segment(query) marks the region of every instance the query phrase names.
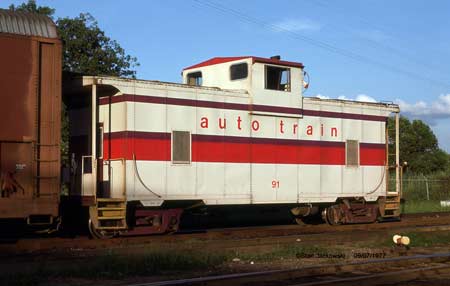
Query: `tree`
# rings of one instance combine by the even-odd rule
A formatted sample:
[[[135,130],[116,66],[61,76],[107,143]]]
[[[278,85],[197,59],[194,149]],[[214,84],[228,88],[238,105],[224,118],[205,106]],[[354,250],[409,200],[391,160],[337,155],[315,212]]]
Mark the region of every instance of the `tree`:
[[[26,3],[23,3],[18,6],[17,7],[12,4],[9,6],[9,10],[14,11],[21,11],[25,12],[36,13],[47,16],[53,19],[53,15],[55,11],[55,9],[45,6],[37,6],[36,1],[34,0],[30,0]]]
[[[442,171],[449,167],[450,162],[448,154],[439,148],[437,138],[429,126],[420,120],[413,120],[411,123],[407,118],[402,116],[399,121],[399,132],[400,163],[405,161],[408,163],[407,168],[410,172],[428,174],[433,172]],[[395,134],[394,130],[395,122],[391,117],[388,122],[390,150],[394,150],[395,142]],[[390,164],[394,164],[394,158],[390,158]]]
[[[135,77],[136,72],[133,68],[138,66],[137,59],[126,54],[124,49],[115,41],[106,36],[104,31],[99,28],[96,20],[89,13],[81,14],[75,18],[59,18],[56,23],[62,40],[64,49],[63,56],[63,70],[72,72],[93,75],[107,75],[127,77]]]
[[[77,17],[73,18],[58,18],[56,21],[59,35],[63,43],[63,70],[77,73],[93,75],[106,75],[113,76],[130,77],[134,78],[136,74],[135,67],[140,66],[136,58],[126,54],[124,49],[120,46],[118,42],[109,38],[104,31],[99,28],[96,19],[88,13],[82,13]],[[55,9],[45,6],[38,6],[35,0],[31,0],[17,6],[12,5],[8,6],[10,10],[41,14],[46,16],[53,17]]]

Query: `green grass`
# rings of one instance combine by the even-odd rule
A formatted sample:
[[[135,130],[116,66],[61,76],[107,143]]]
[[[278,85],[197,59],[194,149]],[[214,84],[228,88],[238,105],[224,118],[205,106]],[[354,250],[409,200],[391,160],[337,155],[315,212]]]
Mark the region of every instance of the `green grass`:
[[[450,242],[450,232],[428,233],[430,232],[412,232],[404,234],[410,238],[411,242],[410,246],[413,247],[422,247],[439,246],[448,245]]]
[[[256,253],[235,253],[235,257],[236,257],[244,261],[267,262],[283,259],[291,259],[298,258],[296,259],[311,258],[318,258],[322,257],[326,258],[330,256],[344,255],[341,251],[335,249],[326,248],[317,246],[299,245],[279,245],[268,251]]]
[[[440,202],[440,201],[425,200],[419,201],[408,200],[403,203],[402,202],[401,209],[402,213],[408,214],[409,213],[416,213],[437,212],[450,212],[450,207],[441,207]]]
[[[90,258],[81,263],[76,260],[72,263],[65,262],[60,264],[48,263],[44,261],[31,272],[22,272],[19,274],[0,276],[0,280],[4,281],[5,285],[36,285],[51,278],[75,278],[98,279],[119,279],[131,276],[143,276],[168,273],[175,273],[192,270],[209,269],[219,266],[228,260],[228,256],[217,253],[208,253],[181,251],[172,251],[150,252],[144,253],[132,255],[119,255],[112,253],[105,255]]]
[[[405,200],[401,207],[402,213],[440,212],[450,211],[450,207],[441,207],[439,201],[450,200],[450,178],[448,173],[444,172],[436,173],[427,175],[426,177],[420,174],[406,174],[403,176],[402,187],[402,198]],[[389,180],[390,188],[394,188],[394,180]]]
[[[407,232],[400,235],[407,236],[410,238],[410,243],[409,247],[426,247],[441,246],[445,246],[450,244],[450,232]],[[393,246],[392,235],[384,239],[374,242],[369,246],[373,247],[386,247]]]
[[[410,238],[410,243],[409,247],[413,248],[416,247],[429,247],[446,246],[450,246],[450,232],[443,231],[441,232],[424,232],[410,231],[408,232],[396,232],[396,233]],[[356,248],[357,247],[382,248],[391,247],[395,246],[395,245],[392,239],[394,233],[377,238],[371,241],[367,241],[359,243],[355,243]]]

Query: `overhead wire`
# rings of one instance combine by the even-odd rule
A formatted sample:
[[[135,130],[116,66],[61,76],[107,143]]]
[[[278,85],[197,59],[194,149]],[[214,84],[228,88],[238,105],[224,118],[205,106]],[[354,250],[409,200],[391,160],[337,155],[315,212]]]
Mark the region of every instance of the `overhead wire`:
[[[450,84],[413,72],[406,70],[378,61],[348,50],[335,46],[324,41],[314,39],[291,30],[281,27],[277,25],[248,15],[234,9],[212,1],[204,0],[192,0],[195,2],[205,7],[214,9],[225,15],[231,15],[243,22],[257,25],[269,30],[282,32],[291,38],[299,40],[333,53],[343,56],[356,61],[364,63],[412,78],[424,81],[428,81],[430,83],[444,87],[449,88]]]
[[[435,64],[421,60],[407,53],[412,49],[403,49],[389,44],[374,40],[368,37],[361,36],[354,32],[354,29],[350,28],[345,29],[354,35],[361,40],[367,43],[371,46],[375,48],[381,48],[386,50],[395,55],[408,61],[413,62],[427,68],[431,71],[436,71],[437,68],[439,73],[448,73],[446,66],[443,72],[443,66],[439,66]],[[343,13],[342,9],[333,5],[328,2],[319,0],[307,2],[319,7],[326,9],[332,9],[343,17],[348,17],[348,15]],[[367,26],[371,26],[374,31],[379,31],[386,35],[390,38],[395,38],[390,33],[366,20],[360,16],[356,15],[351,15],[353,18]],[[333,30],[339,30],[335,25],[331,25],[326,27]]]

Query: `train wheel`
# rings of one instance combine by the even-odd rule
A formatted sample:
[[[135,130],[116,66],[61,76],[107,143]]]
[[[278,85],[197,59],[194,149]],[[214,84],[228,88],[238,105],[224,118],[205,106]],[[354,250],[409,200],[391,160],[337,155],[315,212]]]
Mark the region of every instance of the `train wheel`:
[[[329,207],[324,210],[323,217],[328,224],[333,225],[338,225],[342,223],[342,219],[343,219],[342,215],[342,211],[339,205],[334,205]]]
[[[296,216],[295,221],[298,225],[303,225],[301,226],[305,225],[306,225],[306,224],[302,218],[298,217],[297,218]]]
[[[89,231],[93,238],[100,239],[109,239],[114,237],[114,233],[109,232],[102,230],[100,230],[96,229],[91,219],[89,219],[89,223],[88,225]]]

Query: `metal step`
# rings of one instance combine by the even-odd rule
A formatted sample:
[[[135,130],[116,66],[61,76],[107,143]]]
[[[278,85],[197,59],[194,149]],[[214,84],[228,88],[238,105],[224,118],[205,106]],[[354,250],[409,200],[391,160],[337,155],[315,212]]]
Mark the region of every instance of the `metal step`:
[[[96,229],[104,231],[115,231],[124,230],[128,229],[126,219],[126,209],[127,203],[125,198],[97,198],[96,218],[97,224],[95,227]]]
[[[384,218],[393,217],[399,217],[399,215],[397,215],[391,214],[393,215],[389,214],[391,215],[385,215],[381,216]]]
[[[399,196],[399,192],[393,191],[388,191],[386,195],[386,198],[390,198],[397,197]]]
[[[124,207],[100,207],[96,209],[99,211],[119,211],[126,210],[126,208]]]
[[[113,203],[115,202],[120,203],[118,202],[124,203],[126,200],[123,198],[97,198],[97,202],[109,202]]]
[[[96,229],[103,230],[125,230],[128,228],[125,226],[100,226]]]
[[[101,220],[125,220],[125,216],[100,216],[96,219]]]

